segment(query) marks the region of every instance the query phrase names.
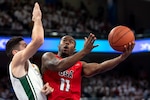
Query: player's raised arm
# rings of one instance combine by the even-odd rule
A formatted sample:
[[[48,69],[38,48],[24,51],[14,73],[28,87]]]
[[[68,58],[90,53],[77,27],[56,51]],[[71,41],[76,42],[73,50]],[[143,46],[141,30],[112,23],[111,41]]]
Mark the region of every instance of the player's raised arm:
[[[107,60],[101,63],[89,63],[83,62],[83,75],[89,77],[87,76],[92,76],[99,73],[107,71],[112,69],[122,62],[123,61],[131,54],[135,44],[136,43],[132,42],[127,45],[129,46],[124,45],[126,46],[124,46],[125,50],[120,56],[113,58],[109,60]]]
[[[18,59],[21,63],[24,62],[35,54],[40,46],[43,44],[44,40],[44,31],[42,23],[42,15],[39,4],[37,3],[35,3],[32,14],[33,27],[32,32],[31,41],[26,47],[24,50],[20,51],[20,53],[18,52],[16,59],[18,58]]]

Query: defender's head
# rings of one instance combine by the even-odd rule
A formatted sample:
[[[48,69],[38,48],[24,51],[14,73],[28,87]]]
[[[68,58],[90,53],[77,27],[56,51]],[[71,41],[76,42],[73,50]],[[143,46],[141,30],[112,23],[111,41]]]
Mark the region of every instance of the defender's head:
[[[6,53],[9,58],[12,58],[16,52],[17,53],[19,51],[24,49],[27,45],[24,40],[21,36],[14,36],[16,37],[12,37],[6,44]]]

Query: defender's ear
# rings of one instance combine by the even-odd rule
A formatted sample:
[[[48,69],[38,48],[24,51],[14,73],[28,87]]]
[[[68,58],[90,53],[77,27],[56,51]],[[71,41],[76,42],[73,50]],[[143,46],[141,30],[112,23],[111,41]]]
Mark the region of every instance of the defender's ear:
[[[12,50],[12,54],[15,55],[18,51],[19,50]]]

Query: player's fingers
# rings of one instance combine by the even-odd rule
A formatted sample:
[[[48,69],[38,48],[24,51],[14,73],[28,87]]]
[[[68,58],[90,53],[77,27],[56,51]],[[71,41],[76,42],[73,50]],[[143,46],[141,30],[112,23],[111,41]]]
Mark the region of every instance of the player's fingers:
[[[88,38],[88,43],[93,43],[95,39],[95,35],[91,33],[90,34]]]
[[[39,8],[39,5],[37,1],[35,4],[35,6]]]
[[[49,86],[48,87],[46,83],[45,87],[40,91],[46,95],[53,92],[54,90],[55,89]]]
[[[50,84],[48,82],[44,85],[48,86]]]
[[[94,45],[93,48],[98,47],[100,45],[98,44],[96,45]]]
[[[39,4],[36,2],[34,6],[32,14],[33,16],[32,17],[32,21],[35,21],[36,17],[37,18],[41,19],[42,16]]]
[[[134,48],[135,44],[134,40],[132,43],[132,50]]]
[[[43,90],[45,90],[49,84],[48,81],[45,85],[44,83]]]
[[[131,52],[134,47],[135,43],[134,42],[130,42],[128,48]]]
[[[87,37],[84,37],[85,41],[86,43],[87,41]]]
[[[90,42],[93,43],[94,43],[97,38],[94,36],[92,41]]]
[[[46,95],[47,95],[51,92],[43,90],[42,90],[41,92]]]
[[[128,51],[127,45],[124,45],[124,49],[125,51],[124,52]]]
[[[43,89],[40,91],[44,94],[47,94],[47,91],[44,89]]]
[[[48,91],[46,90],[50,87],[48,82],[45,84],[44,85],[42,89],[44,91]]]
[[[32,14],[34,14],[34,13],[37,9],[39,6],[37,2],[36,2],[34,6]]]
[[[88,37],[88,39],[91,37],[92,33],[90,33]]]
[[[85,41],[85,44],[88,44],[89,43],[90,35],[88,37],[84,37]]]
[[[45,95],[47,95],[53,92],[54,90],[55,89],[51,88],[45,91]]]
[[[54,88],[51,87],[50,89],[50,93],[54,91]]]
[[[48,91],[43,94],[47,95],[49,94],[49,93]]]
[[[132,48],[132,43],[130,41],[128,48],[130,51],[134,48]]]
[[[96,39],[96,38],[94,34],[92,34],[91,39],[91,43],[93,44]]]
[[[53,92],[54,90],[55,89],[51,87],[47,81],[46,86],[47,86],[46,90],[50,92],[49,93]]]
[[[40,9],[40,7],[37,1],[34,6],[34,10],[36,10]]]
[[[97,38],[96,39],[95,35],[93,35],[91,40],[90,41],[91,44],[93,45],[95,41]]]
[[[125,48],[126,46],[126,51],[129,51],[131,47],[131,43],[130,42],[127,44],[126,44]]]

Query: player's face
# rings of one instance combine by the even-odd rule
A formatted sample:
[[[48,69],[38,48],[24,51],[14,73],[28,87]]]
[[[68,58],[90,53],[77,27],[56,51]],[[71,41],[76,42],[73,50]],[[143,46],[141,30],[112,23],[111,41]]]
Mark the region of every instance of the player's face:
[[[14,50],[13,54],[15,54],[20,51],[25,49],[27,45],[25,42],[26,41],[21,40],[23,41],[21,41],[15,46],[13,52]]]
[[[62,37],[62,38],[60,42],[59,49],[59,53],[62,55],[69,56],[73,54],[75,50],[75,41],[73,37],[69,36],[66,36]]]
[[[25,41],[20,41],[19,44],[19,50],[21,50],[25,49],[27,45]]]

